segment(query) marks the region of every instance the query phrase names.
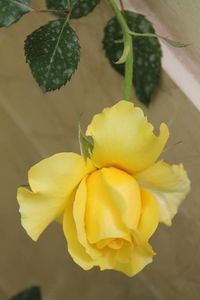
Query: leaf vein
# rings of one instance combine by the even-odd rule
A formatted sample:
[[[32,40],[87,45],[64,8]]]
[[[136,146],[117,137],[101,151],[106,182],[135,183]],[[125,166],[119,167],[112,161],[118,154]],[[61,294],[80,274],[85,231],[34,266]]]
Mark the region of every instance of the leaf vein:
[[[60,42],[62,35],[66,25],[67,25],[68,20],[66,20],[66,23],[65,21],[58,37],[58,39],[53,52],[52,54],[48,68],[47,74],[46,77],[46,84],[45,88],[46,87],[48,86],[50,71],[51,73],[51,69],[53,62],[55,56]]]

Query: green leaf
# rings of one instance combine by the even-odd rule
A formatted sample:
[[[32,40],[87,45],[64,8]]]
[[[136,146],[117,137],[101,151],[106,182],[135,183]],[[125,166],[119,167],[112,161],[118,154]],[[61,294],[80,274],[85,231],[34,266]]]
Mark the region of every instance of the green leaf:
[[[56,10],[70,10],[70,8],[74,6],[79,0],[46,0],[46,4],[48,9],[53,10],[51,9]]]
[[[32,11],[31,4],[32,1],[30,0],[0,0],[0,27],[8,27],[12,24],[16,22],[25,14],[31,11]]]
[[[71,12],[70,17],[75,19],[78,18],[88,15],[96,6],[100,1],[101,0],[46,0],[46,4],[48,9],[51,10],[66,10]],[[63,16],[63,13],[55,13],[58,15]]]
[[[81,129],[80,123],[79,125],[79,141],[81,153],[81,155],[84,157],[85,161],[88,157],[89,159],[93,148],[93,144],[84,134]]]
[[[157,38],[153,37],[141,37],[133,36],[133,54],[134,58],[133,73],[133,82],[136,92],[138,99],[143,103],[147,105],[150,103],[152,94],[157,86],[160,77],[161,65],[161,51],[160,44]],[[116,64],[123,52],[123,39],[123,35],[119,24],[116,18],[114,16],[107,24],[105,28],[105,34],[103,42],[104,47],[106,55],[113,68],[121,74],[124,75],[125,67],[124,69],[124,64]],[[155,33],[152,25],[143,15],[128,11],[124,11],[124,16],[131,31],[142,33]]]
[[[159,38],[163,40],[169,44],[170,45],[177,48],[182,48],[188,46],[189,44],[182,43],[174,40],[172,40],[164,36],[158,34],[148,33],[141,33],[130,31],[129,33],[134,36],[147,37],[154,37]]]
[[[178,48],[182,48],[188,46],[188,44],[183,43],[169,39],[169,38],[161,36],[157,36],[159,37],[172,46]]]
[[[11,300],[41,300],[41,295],[40,288],[38,287],[31,287],[31,288],[24,290],[26,291],[21,292],[15,296],[11,298],[9,299]]]
[[[100,1],[101,0],[79,0],[75,6],[74,6],[72,10],[71,17],[72,18],[76,19],[87,15],[94,10],[94,9]]]
[[[47,24],[41,27],[30,35],[27,38],[25,42],[25,54],[27,63],[29,64],[33,75],[43,92],[46,92],[58,89],[71,79],[71,77],[77,68],[80,58],[80,48],[77,36],[75,32],[68,24],[64,19],[57,20],[51,21]]]
[[[56,15],[60,17],[66,17],[74,6],[75,5],[76,5],[79,0],[46,0],[46,4],[47,8],[51,11]]]

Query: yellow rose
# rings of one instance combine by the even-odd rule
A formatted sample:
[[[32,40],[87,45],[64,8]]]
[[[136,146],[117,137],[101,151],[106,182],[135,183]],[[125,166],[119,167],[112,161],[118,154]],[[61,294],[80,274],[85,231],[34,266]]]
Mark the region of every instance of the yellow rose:
[[[18,190],[17,198],[20,206],[22,225],[32,239],[36,241],[40,235],[53,220],[62,219],[64,233],[67,240],[69,252],[76,263],[86,270],[98,265],[101,270],[108,269],[114,269],[122,272],[132,277],[151,262],[154,252],[148,242],[150,238],[155,231],[159,221],[171,226],[171,221],[177,211],[179,205],[190,189],[190,182],[182,165],[169,165],[163,161],[156,162],[166,143],[169,135],[168,129],[165,124],[161,124],[159,137],[153,133],[153,126],[148,122],[141,109],[135,107],[129,102],[121,101],[112,107],[104,109],[102,113],[95,115],[85,134],[92,137],[94,144],[90,159],[85,160],[82,156],[72,153],[60,153],[41,161],[29,170],[29,183],[31,190],[21,187]]]

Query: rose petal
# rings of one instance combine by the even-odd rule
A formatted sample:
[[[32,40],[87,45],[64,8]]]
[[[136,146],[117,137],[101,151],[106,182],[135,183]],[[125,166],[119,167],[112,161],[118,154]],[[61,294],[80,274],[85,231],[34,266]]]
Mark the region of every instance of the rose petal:
[[[117,208],[124,224],[130,229],[136,229],[141,215],[141,197],[140,190],[139,186],[137,182],[132,176],[121,170],[114,168],[103,168],[101,171],[106,189],[110,196],[110,197]]]
[[[99,258],[97,262],[101,270],[109,269],[113,269],[121,272],[125,274],[130,277],[134,276],[138,273],[148,264],[152,262],[152,259],[155,253],[149,243],[145,242],[139,232],[133,231],[134,243],[133,245],[126,243],[126,245],[119,250],[114,250],[110,249],[105,256]]]
[[[95,259],[102,255],[102,253],[96,249],[88,242],[88,238],[86,234],[86,226],[85,222],[86,216],[87,193],[87,190],[86,179],[83,179],[80,184],[77,190],[74,203],[73,206],[73,215],[76,227],[77,233],[77,237],[82,246],[84,247],[87,254],[93,259]]]
[[[31,168],[29,172],[29,183],[32,190],[21,187],[18,190],[17,197],[20,207],[21,219],[22,225],[32,239],[36,241],[40,235],[51,222],[62,214],[68,201],[69,201],[71,194],[83,177],[94,169],[93,165],[88,160],[87,165],[81,156],[73,153],[60,153],[43,160]]]
[[[105,183],[104,173],[112,172],[114,177],[118,170],[112,169],[115,171],[107,170],[99,170],[88,176],[87,183],[87,206],[85,218],[86,225],[87,237],[90,243],[98,243],[99,241],[111,238],[120,238],[127,235],[128,231],[122,220],[122,217],[119,205],[126,205],[124,200],[122,204],[116,196],[123,197],[116,192],[117,196],[110,193],[110,191]]]
[[[67,242],[68,246],[68,250],[74,261],[79,265],[85,270],[89,270],[90,269],[94,266],[93,261],[90,256],[86,253],[85,249],[80,243],[78,240],[76,227],[73,216],[73,202],[71,205],[67,206],[67,207],[64,214],[63,224],[63,228],[64,232]]]
[[[135,177],[141,185],[150,191],[154,196],[158,204],[159,214],[159,220],[167,225],[171,225],[171,221],[174,216],[177,212],[179,206],[190,190],[190,181],[184,168],[182,164],[178,165],[172,165],[172,166],[162,161],[158,162],[147,169],[135,175]]]
[[[167,141],[169,134],[167,126],[163,123],[160,127],[160,135],[156,136],[153,132],[153,126],[148,122],[141,109],[135,107],[132,103],[125,101],[121,101],[110,108],[104,109],[102,113],[95,115],[91,123],[88,127],[86,134],[93,137],[94,145],[91,158],[98,167],[115,166],[132,173],[145,169],[156,161],[163,149]]]
[[[158,225],[159,221],[159,215],[158,206],[156,201],[153,195],[148,191],[142,188],[141,193],[142,205],[140,222],[138,227],[138,231],[139,231],[143,239],[147,241],[152,235],[155,231]]]

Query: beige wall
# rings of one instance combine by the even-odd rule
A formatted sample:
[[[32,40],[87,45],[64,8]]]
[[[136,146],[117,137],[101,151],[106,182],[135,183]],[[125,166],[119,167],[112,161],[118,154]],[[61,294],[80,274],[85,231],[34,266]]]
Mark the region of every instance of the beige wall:
[[[200,100],[199,96],[200,92],[200,41],[199,33],[200,15],[200,2],[197,0],[127,0],[123,2],[130,8],[145,15],[152,22],[157,33],[170,38],[187,44],[187,47],[179,49],[170,46],[165,42],[163,42],[163,50],[164,54],[163,65],[165,70],[177,84],[200,110]]]
[[[123,83],[121,77],[112,70],[103,55],[101,42],[103,34],[103,26],[110,17],[112,12],[102,3],[91,16],[72,23],[79,35],[82,47],[81,62],[77,73],[66,87],[57,92],[43,95],[32,78],[28,67],[24,62],[23,51],[23,42],[26,35],[47,21],[48,16],[38,15],[25,16],[22,21],[8,29],[1,29],[0,34],[0,176],[1,207],[0,212],[0,300],[5,299],[19,290],[33,284],[38,284],[42,286],[45,300],[77,299],[92,300],[118,300],[122,299],[133,300],[180,300],[198,300],[200,292],[200,262],[199,255],[200,245],[199,240],[200,225],[199,180],[200,158],[200,121],[199,114],[173,82],[163,72],[161,85],[150,108],[145,110],[151,120],[157,125],[163,120],[167,122],[171,129],[171,139],[164,155],[168,162],[177,162],[182,161],[188,170],[192,183],[192,192],[182,206],[179,214],[174,221],[172,228],[160,227],[152,240],[153,245],[157,253],[154,263],[147,267],[140,275],[130,279],[119,273],[110,271],[104,272],[93,270],[86,272],[75,265],[66,251],[66,247],[61,228],[57,224],[53,224],[43,235],[37,244],[33,243],[26,235],[21,227],[16,200],[16,188],[27,181],[27,171],[30,166],[42,158],[59,151],[78,151],[77,134],[77,123],[82,112],[82,121],[85,125],[92,115],[121,98]],[[91,22],[95,22],[96,26],[91,26]]]
[[[184,50],[189,54],[192,59],[200,64],[200,37],[199,33],[200,19],[200,0],[145,0],[144,2],[149,6],[162,21],[163,25],[165,25],[169,32],[173,34],[177,39],[177,40],[192,44]]]

